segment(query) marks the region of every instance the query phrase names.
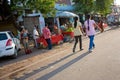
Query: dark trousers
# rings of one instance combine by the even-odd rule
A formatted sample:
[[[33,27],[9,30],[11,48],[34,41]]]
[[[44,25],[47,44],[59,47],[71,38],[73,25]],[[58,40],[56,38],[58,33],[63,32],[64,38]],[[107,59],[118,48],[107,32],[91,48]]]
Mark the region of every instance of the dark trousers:
[[[81,35],[79,36],[75,36],[75,43],[73,49],[74,51],[79,40],[79,48],[82,49],[82,36]]]
[[[52,49],[52,43],[50,38],[48,39],[46,39],[46,41],[48,45],[48,49]]]

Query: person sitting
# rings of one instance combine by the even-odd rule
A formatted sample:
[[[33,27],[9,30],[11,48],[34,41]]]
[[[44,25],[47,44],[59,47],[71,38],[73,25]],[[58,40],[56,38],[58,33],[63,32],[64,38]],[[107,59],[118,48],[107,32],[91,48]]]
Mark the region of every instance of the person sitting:
[[[70,24],[69,22],[68,27],[66,31],[67,32],[73,32],[74,28],[73,29],[71,22]]]
[[[64,24],[63,23],[60,27],[60,28],[62,31],[62,32],[66,31],[67,28],[66,28]]]
[[[59,30],[57,24],[54,24],[54,32],[55,34],[59,34]]]

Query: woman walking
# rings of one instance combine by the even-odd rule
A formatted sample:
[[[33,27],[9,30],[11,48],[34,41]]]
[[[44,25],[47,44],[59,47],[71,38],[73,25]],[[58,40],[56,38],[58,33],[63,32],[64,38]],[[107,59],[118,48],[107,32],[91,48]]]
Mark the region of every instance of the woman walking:
[[[79,39],[79,47],[80,51],[83,50],[82,47],[82,30],[83,32],[82,28],[82,24],[78,21],[78,17],[76,17],[75,16],[73,25],[74,29],[74,35],[75,41],[73,49],[73,52],[75,52],[76,45],[77,45]]]
[[[87,35],[88,36],[90,41],[89,44],[89,52],[92,52],[92,49],[95,48],[94,40],[95,32],[95,27],[96,27],[100,30],[101,30],[97,24],[96,24],[94,20],[91,20],[91,16],[89,15],[87,15],[87,19],[84,23],[86,36]]]

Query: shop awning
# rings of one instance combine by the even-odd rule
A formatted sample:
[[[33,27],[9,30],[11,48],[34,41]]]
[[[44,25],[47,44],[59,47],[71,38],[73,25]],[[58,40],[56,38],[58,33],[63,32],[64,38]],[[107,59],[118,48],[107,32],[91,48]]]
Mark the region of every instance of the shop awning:
[[[71,12],[65,11],[62,12],[60,12],[56,14],[56,17],[77,17],[79,16]]]

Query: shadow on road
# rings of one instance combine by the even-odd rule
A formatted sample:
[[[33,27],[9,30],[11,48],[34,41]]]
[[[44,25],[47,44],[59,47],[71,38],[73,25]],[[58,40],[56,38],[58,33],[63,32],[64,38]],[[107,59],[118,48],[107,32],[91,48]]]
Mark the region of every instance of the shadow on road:
[[[89,52],[86,52],[82,54],[76,58],[70,61],[62,66],[61,66],[55,70],[43,76],[36,80],[47,80],[52,77],[56,75],[57,74],[70,66],[83,58],[89,54]],[[31,76],[36,74],[56,64],[57,64],[62,61],[70,57],[71,56],[76,55],[74,54],[79,53],[77,52],[75,53],[73,53],[64,57],[59,60],[48,65],[40,68],[41,69],[35,70],[31,73],[27,74],[26,74],[22,77],[16,80],[22,80],[30,77]]]
[[[35,49],[31,51],[35,51],[34,52],[28,55],[25,54],[23,50],[19,52],[18,57],[14,59],[9,56],[3,57],[0,58],[0,67],[10,64],[12,64],[20,61],[25,60],[32,57],[42,54],[47,52],[47,50],[41,50],[39,53],[39,50]]]

